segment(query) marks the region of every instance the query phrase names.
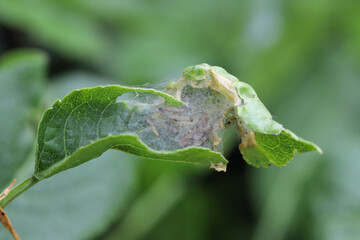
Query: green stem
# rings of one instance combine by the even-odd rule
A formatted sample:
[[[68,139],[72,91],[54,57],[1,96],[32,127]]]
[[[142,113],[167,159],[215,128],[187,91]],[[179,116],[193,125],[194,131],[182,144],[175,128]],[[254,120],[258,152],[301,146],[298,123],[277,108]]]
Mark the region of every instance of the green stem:
[[[33,176],[31,176],[22,182],[9,192],[9,194],[4,198],[0,201],[0,207],[4,208],[5,207],[13,200],[22,193],[40,181]]]

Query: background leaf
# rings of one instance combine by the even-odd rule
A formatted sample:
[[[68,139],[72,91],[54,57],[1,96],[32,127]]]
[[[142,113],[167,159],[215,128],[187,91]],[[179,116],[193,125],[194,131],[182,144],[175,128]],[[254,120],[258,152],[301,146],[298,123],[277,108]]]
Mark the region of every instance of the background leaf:
[[[48,180],[43,181],[24,193],[14,201],[10,205],[6,207],[6,212],[10,216],[20,236],[26,236],[27,239],[87,239],[95,235],[100,235],[121,213],[127,205],[134,188],[136,172],[136,164],[140,163],[127,154],[114,151],[109,151],[98,159],[73,170],[66,172]],[[10,239],[8,232],[1,227],[0,232],[0,239]],[[26,176],[18,176],[20,180],[27,177],[32,168],[28,171]],[[86,183],[82,179],[87,179]]]
[[[16,171],[26,159],[33,145],[33,141],[35,134],[30,125],[35,123],[32,115],[36,110],[45,84],[45,72],[47,59],[44,53],[38,51],[26,50],[19,50],[2,57],[0,61],[0,148],[1,152],[0,157],[0,189],[3,189],[10,181]]]

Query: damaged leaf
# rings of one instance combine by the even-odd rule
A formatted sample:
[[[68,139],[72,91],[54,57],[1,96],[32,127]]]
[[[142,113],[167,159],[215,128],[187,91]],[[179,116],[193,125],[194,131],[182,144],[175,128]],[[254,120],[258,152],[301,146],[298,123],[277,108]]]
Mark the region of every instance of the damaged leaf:
[[[221,131],[226,128],[228,123],[236,124],[242,141],[240,148],[245,160],[250,164],[259,167],[266,167],[272,163],[278,166],[283,166],[294,157],[295,152],[321,151],[316,145],[301,139],[278,123],[273,120],[270,113],[261,102],[250,85],[242,82],[219,67],[212,67],[206,64],[202,64],[186,68],[181,78],[177,81],[169,84],[165,93],[151,89],[110,86],[76,90],[71,93],[62,100],[55,103],[52,108],[46,111],[39,126],[35,173],[35,178],[43,179],[70,168],[74,167],[99,156],[108,149],[115,149],[146,158],[153,159],[194,163],[205,163],[219,171],[226,171],[227,160],[218,152],[221,141]]]

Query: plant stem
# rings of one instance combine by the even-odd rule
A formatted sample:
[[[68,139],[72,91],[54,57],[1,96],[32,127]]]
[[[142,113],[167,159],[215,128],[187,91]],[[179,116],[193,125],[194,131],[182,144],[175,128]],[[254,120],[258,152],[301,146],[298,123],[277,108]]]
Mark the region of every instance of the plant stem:
[[[0,207],[4,208],[5,207],[13,200],[22,193],[40,181],[33,176],[31,176],[22,182],[9,192],[9,194],[4,198],[0,201]]]

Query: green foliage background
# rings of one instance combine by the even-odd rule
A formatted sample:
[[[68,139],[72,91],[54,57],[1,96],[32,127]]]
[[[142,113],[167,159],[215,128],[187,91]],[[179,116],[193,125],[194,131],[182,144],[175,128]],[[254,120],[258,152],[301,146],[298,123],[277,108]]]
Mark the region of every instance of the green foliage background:
[[[33,169],[34,153],[30,148],[34,144],[37,124],[44,109],[73,89],[108,84],[139,85],[148,83],[153,84],[174,78],[187,66],[204,62],[223,67],[241,80],[250,83],[275,118],[300,136],[318,143],[325,152],[322,156],[315,153],[300,155],[285,168],[259,169],[247,166],[238,152],[237,143],[230,144],[226,151],[229,160],[228,173],[217,173],[205,167],[140,159],[121,153],[111,151],[79,168],[72,169],[40,183],[19,197],[6,208],[19,234],[25,239],[283,239],[360,239],[360,233],[360,115],[360,2],[355,0],[284,1],[190,0],[179,1],[81,0],[70,1],[20,0],[0,0],[0,54],[18,48],[41,48],[49,57],[49,63],[43,63],[44,74],[33,76],[33,84],[0,80],[0,188],[4,187],[15,176],[19,181],[30,175]],[[0,239],[10,239],[9,233],[0,228]]]

